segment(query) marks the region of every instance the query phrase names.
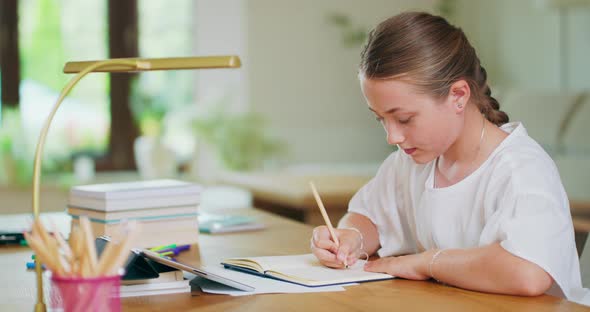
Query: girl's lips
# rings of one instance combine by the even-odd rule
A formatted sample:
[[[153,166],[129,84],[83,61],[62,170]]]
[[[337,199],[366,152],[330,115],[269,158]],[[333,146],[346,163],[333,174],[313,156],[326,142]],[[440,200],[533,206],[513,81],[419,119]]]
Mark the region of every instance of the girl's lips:
[[[411,148],[409,149],[404,149],[404,152],[409,155],[410,155],[415,152],[416,148]]]

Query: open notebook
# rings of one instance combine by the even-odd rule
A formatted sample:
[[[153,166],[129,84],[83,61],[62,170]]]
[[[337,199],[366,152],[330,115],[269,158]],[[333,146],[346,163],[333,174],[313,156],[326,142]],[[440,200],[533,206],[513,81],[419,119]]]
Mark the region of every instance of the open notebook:
[[[382,280],[391,279],[395,277],[387,274],[367,272],[362,269],[366,261],[358,261],[351,267],[347,269],[336,269],[328,268],[322,265],[313,254],[263,257],[239,258],[227,259],[221,263],[227,268],[264,276],[293,283],[312,287]]]

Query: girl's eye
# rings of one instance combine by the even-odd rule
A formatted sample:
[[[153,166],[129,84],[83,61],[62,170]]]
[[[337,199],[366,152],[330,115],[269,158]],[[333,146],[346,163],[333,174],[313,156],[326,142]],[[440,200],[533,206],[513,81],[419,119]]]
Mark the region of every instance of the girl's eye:
[[[399,120],[399,123],[402,124],[407,124],[411,121],[412,117],[407,118],[402,120]]]
[[[383,122],[384,118],[382,117],[376,116],[375,118],[377,122],[381,122],[379,123]]]

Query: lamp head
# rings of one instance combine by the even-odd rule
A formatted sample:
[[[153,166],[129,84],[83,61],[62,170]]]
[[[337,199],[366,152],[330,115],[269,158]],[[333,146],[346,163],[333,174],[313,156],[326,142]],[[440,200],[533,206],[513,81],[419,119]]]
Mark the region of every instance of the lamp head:
[[[135,65],[127,65],[120,62],[102,66],[92,71],[95,72],[130,72],[145,71],[168,70],[203,69],[226,68],[237,68],[241,66],[241,62],[239,56],[209,56],[205,57],[187,57],[165,58],[121,58],[112,60],[128,61],[135,62]],[[91,65],[100,61],[84,61],[80,62],[69,62],[64,65],[64,73],[77,73]]]

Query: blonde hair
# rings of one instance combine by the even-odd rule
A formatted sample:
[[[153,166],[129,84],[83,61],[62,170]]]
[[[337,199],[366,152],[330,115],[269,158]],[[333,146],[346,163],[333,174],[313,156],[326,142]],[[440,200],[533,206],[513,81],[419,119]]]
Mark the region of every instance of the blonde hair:
[[[369,34],[368,40],[362,51],[359,73],[368,79],[389,79],[402,76],[424,92],[438,98],[448,95],[451,85],[456,81],[465,80],[469,86],[476,105],[489,121],[499,126],[509,121],[508,115],[500,109],[499,102],[491,96],[491,91],[487,83],[487,74],[475,52],[462,30],[450,24],[442,17],[422,12],[407,12],[392,17],[380,23]]]

